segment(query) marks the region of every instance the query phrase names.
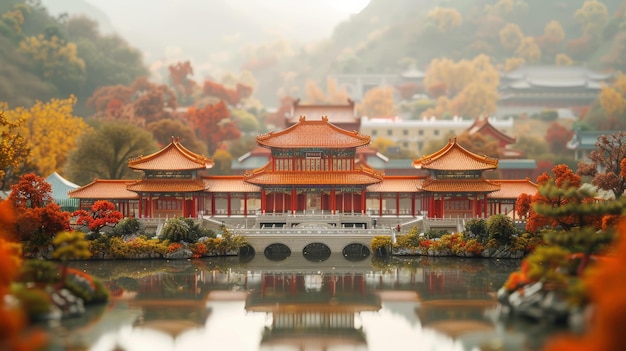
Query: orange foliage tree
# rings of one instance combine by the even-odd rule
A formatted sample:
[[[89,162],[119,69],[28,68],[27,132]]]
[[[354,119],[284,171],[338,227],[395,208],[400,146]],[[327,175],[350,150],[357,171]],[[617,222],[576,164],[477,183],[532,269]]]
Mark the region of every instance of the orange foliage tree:
[[[622,197],[626,188],[626,132],[619,132],[608,135],[603,135],[598,138],[595,145],[597,148],[590,153],[590,157],[591,163],[578,163],[577,174],[589,176],[593,177],[592,183],[602,189],[613,191],[615,197]],[[597,172],[598,168],[602,168],[603,172]]]
[[[190,107],[185,117],[188,122],[192,125],[200,139],[204,140],[207,144],[209,155],[213,155],[216,150],[219,149],[224,141],[238,139],[242,135],[235,123],[230,118],[230,113],[225,103],[221,101],[215,104],[207,104],[202,108]]]
[[[69,229],[69,213],[61,210],[60,206],[55,203],[51,196],[51,186],[42,178],[32,173],[28,173],[20,177],[19,181],[11,187],[11,193],[8,200],[14,205],[17,213],[17,232],[21,240],[30,240],[30,243],[38,248],[47,246],[57,232]]]
[[[0,201],[0,301],[6,301],[5,297],[9,294],[10,285],[16,278],[22,263],[21,247],[18,243],[14,242],[16,221],[13,206],[9,200]],[[32,331],[28,331],[28,320],[26,314],[21,308],[11,304],[4,303],[0,311],[0,350],[35,350],[42,349],[47,342],[45,334],[41,330]]]
[[[122,213],[118,211],[113,203],[105,200],[100,200],[94,202],[89,211],[81,210],[74,211],[72,214],[73,217],[77,217],[76,222],[77,225],[86,225],[92,232],[98,233],[103,228],[107,226],[114,227],[123,217]]]
[[[551,150],[554,154],[562,154],[567,151],[566,146],[571,139],[574,133],[572,130],[568,129],[562,125],[557,122],[552,122],[549,126],[546,132],[545,139],[549,146]]]

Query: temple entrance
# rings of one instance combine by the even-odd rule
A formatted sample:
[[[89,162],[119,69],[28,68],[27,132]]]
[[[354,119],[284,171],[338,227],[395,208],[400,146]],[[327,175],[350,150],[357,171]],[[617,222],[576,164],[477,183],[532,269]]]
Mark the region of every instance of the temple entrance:
[[[319,192],[307,192],[306,197],[306,209],[309,210],[320,210],[321,208],[321,193]]]

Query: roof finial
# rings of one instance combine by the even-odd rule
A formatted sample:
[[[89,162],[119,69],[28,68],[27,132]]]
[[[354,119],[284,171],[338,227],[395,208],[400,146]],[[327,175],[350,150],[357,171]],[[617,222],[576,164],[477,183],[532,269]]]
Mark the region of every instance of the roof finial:
[[[327,122],[328,122],[328,117],[329,116],[325,115],[323,116],[322,117],[322,121]]]
[[[305,121],[306,117],[305,115],[300,115],[299,120],[300,122]]]

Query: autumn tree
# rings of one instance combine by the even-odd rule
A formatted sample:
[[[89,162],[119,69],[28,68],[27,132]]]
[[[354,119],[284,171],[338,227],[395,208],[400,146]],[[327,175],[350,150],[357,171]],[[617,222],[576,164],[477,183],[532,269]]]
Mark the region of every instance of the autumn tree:
[[[457,10],[453,8],[434,7],[428,14],[428,19],[433,20],[440,32],[445,33],[461,25],[462,21],[462,17],[461,13]]]
[[[579,163],[578,167],[577,174],[589,176],[593,177],[592,183],[602,189],[607,190],[611,190],[616,197],[621,197],[626,189],[626,133],[621,131],[613,134],[599,136],[595,144],[596,149],[592,151],[589,156],[591,163]],[[598,169],[602,170],[600,173]]]
[[[68,94],[78,90],[80,84],[84,82],[86,77],[85,72],[86,68],[84,60],[78,56],[77,48],[75,43],[68,42],[56,35],[47,36],[43,34],[36,35],[25,38],[20,44],[20,51],[30,57],[37,65],[40,74],[42,78],[52,81],[63,93]]]
[[[169,65],[168,68],[170,83],[173,87],[177,95],[179,101],[186,101],[190,102],[189,98],[191,98],[197,85],[195,81],[190,78],[194,73],[190,61],[186,61],[184,62],[179,62]]]
[[[386,86],[388,87],[378,87],[370,89],[366,92],[360,105],[360,111],[362,115],[374,118],[374,117],[391,116],[395,115],[395,109],[394,92],[392,87]]]
[[[349,100],[349,96],[345,90],[338,87],[337,82],[334,78],[329,77],[326,81],[326,92],[322,89],[312,80],[308,80],[306,84],[306,101],[311,104],[345,104]]]
[[[196,135],[194,130],[188,125],[178,119],[164,119],[150,123],[146,126],[146,130],[150,131],[157,142],[159,147],[162,147],[170,143],[173,135],[178,138],[181,144],[185,145],[185,147],[194,152],[203,155],[207,154],[207,147]]]
[[[129,123],[118,123],[106,122],[83,135],[78,140],[75,149],[70,153],[65,171],[69,178],[80,184],[86,184],[97,178],[102,179],[132,179],[138,176],[128,166],[128,159],[143,155],[148,155],[159,150],[151,133]]]
[[[474,153],[488,156],[494,158],[500,158],[502,155],[502,151],[499,146],[499,142],[492,138],[490,139],[478,133],[471,134],[467,132],[464,132],[457,136],[457,141],[460,145]]]
[[[603,86],[598,97],[600,105],[606,114],[606,117],[610,118],[619,119],[623,115],[626,110],[626,100],[620,91],[615,88],[611,86]]]
[[[29,143],[19,131],[24,120],[19,120],[15,122],[9,122],[0,109],[0,174],[1,184],[0,189],[6,190],[10,184],[14,174],[16,174],[22,164],[26,164],[30,153]]]
[[[194,127],[199,138],[205,141],[208,147],[209,156],[213,154],[216,150],[220,148],[225,141],[238,139],[242,134],[234,122],[230,117],[230,112],[224,102],[221,101],[213,105],[208,104],[201,108],[190,107],[184,118]]]
[[[555,64],[558,66],[569,66],[574,64],[574,63],[573,59],[568,56],[569,55],[562,53],[560,53],[555,56]]]
[[[575,12],[574,17],[580,24],[585,35],[589,35],[597,38],[601,35],[604,28],[608,22],[609,16],[607,7],[603,2],[596,0],[588,0],[583,3],[582,7]]]
[[[508,23],[500,30],[499,35],[500,43],[502,47],[508,50],[512,51],[519,47],[524,37],[524,35],[521,29],[517,24],[513,23]]]
[[[88,211],[84,210],[78,210],[72,213],[72,217],[76,217],[75,224],[79,226],[87,226],[91,232],[98,233],[105,227],[114,227],[123,217],[122,213],[118,211],[113,203],[103,200],[95,201]]]
[[[515,143],[513,146],[515,149],[523,151],[527,157],[532,159],[536,159],[548,153],[549,151],[549,146],[547,142],[543,139],[533,136],[529,134],[525,134],[518,136]]]
[[[550,124],[547,130],[544,138],[547,142],[549,146],[551,151],[555,154],[562,154],[567,151],[566,145],[571,139],[574,133],[573,131],[565,127],[559,123],[555,121]]]
[[[5,117],[12,123],[19,123],[21,128],[19,132],[28,142],[27,146],[30,150],[30,161],[36,166],[35,173],[47,175],[64,168],[69,153],[75,146],[77,137],[90,129],[83,119],[73,115],[73,107],[77,100],[73,96],[67,99],[53,99],[48,102],[38,102],[28,109],[21,107],[10,110],[6,104],[0,103],[0,110],[4,110]]]
[[[533,37],[524,37],[521,41],[519,45],[515,50],[515,54],[519,57],[523,58],[526,62],[533,63],[538,62],[541,58],[542,54],[541,49]]]
[[[29,240],[31,245],[32,249],[36,251],[47,246],[57,232],[64,230],[69,229],[69,213],[62,211],[59,205],[56,204],[51,196],[52,192],[51,185],[42,178],[29,172],[28,174],[22,175],[17,183],[11,186],[11,193],[8,199],[16,209],[17,217],[17,233],[22,240]]]
[[[525,13],[528,7],[527,3],[523,0],[498,0],[494,5],[486,4],[484,10],[485,13],[492,16],[509,17],[515,14]]]
[[[221,148],[214,152],[213,157],[215,164],[213,168],[215,174],[222,175],[227,175],[231,173],[231,166],[233,157],[228,150]]]
[[[16,218],[12,203],[7,200],[0,201],[0,297],[4,301],[11,295],[11,286],[16,279],[22,266],[23,259],[21,247],[15,238]],[[3,308],[0,308],[0,349],[5,350],[36,350],[43,349],[46,345],[46,335],[42,332],[38,330],[34,330],[30,324],[24,309],[18,304],[9,304],[3,303]]]

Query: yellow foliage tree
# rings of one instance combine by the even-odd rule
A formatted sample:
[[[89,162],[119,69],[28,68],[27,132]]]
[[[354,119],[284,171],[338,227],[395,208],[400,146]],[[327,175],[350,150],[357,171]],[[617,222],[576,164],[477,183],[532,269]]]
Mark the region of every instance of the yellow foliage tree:
[[[46,176],[56,171],[61,170],[64,165],[70,150],[74,148],[76,138],[82,133],[91,129],[81,118],[73,115],[73,107],[76,102],[76,98],[72,96],[67,99],[53,99],[46,103],[39,101],[29,109],[21,107],[9,111],[7,103],[0,103],[0,110],[4,110],[7,119],[12,122],[22,121],[20,133],[28,142],[28,146],[31,150],[30,159],[37,169],[34,173]]]
[[[20,120],[11,123],[3,114],[0,106],[0,189],[5,190],[9,187],[10,179],[18,168],[26,162],[30,153],[30,149],[27,140],[19,132],[20,128],[24,121]]]
[[[612,117],[616,117],[622,114],[626,111],[626,99],[615,89],[611,87],[603,87],[600,93],[599,97],[599,101],[607,116]]]
[[[505,61],[505,71],[508,72],[512,71],[520,67],[525,64],[526,60],[520,57],[514,57],[512,58],[507,58]]]
[[[523,0],[499,0],[496,4],[492,5],[489,4],[485,5],[485,13],[489,15],[496,16],[500,16],[505,17],[514,13],[518,13],[523,12],[527,10],[528,6]]]
[[[518,25],[513,23],[508,23],[500,30],[499,34],[500,42],[503,48],[510,50],[514,50],[519,46],[523,39],[524,35],[522,31]]]
[[[395,109],[394,92],[392,87],[377,87],[367,91],[359,107],[361,114],[370,117],[393,116],[395,113]]]
[[[574,62],[572,58],[571,58],[567,55],[563,53],[560,53],[556,55],[555,60],[555,64],[559,66],[565,66],[572,65]]]
[[[307,102],[313,104],[346,104],[349,98],[349,96],[345,90],[339,88],[335,79],[328,77],[326,87],[327,92],[326,93],[314,82],[309,80],[306,84],[306,90]]]
[[[448,91],[452,101],[445,99],[439,99],[436,108],[425,111],[421,116],[436,116],[440,117],[447,113],[455,115],[475,117],[495,112],[498,96],[497,90],[499,83],[499,74],[487,55],[478,55],[471,61],[465,60],[455,63],[448,59],[434,60],[427,72],[425,81],[427,85],[431,82],[445,84],[449,87]],[[432,71],[434,76],[430,77]]]
[[[608,22],[609,16],[606,5],[600,1],[596,0],[588,0],[583,3],[582,7],[575,12],[574,18],[581,24],[584,34],[598,37],[601,34]]]
[[[617,72],[617,73],[611,86],[613,88],[623,96],[626,96],[626,75],[621,72]]]
[[[428,18],[434,21],[439,31],[444,33],[461,25],[462,23],[462,16],[458,10],[451,8],[436,7],[428,13]]]
[[[62,87],[67,92],[74,91],[78,84],[85,80],[85,61],[79,57],[76,44],[72,42],[68,43],[54,35],[48,38],[41,35],[28,37],[21,41],[19,50],[33,59],[37,64],[43,78],[51,79],[58,87]]]
[[[565,37],[565,33],[560,23],[555,20],[551,20],[544,28],[544,37],[547,38],[552,45],[558,45],[563,41]]]
[[[519,45],[515,51],[515,54],[520,57],[525,59],[528,62],[533,63],[539,61],[541,58],[542,53],[540,48],[532,37],[526,37],[522,39]]]

